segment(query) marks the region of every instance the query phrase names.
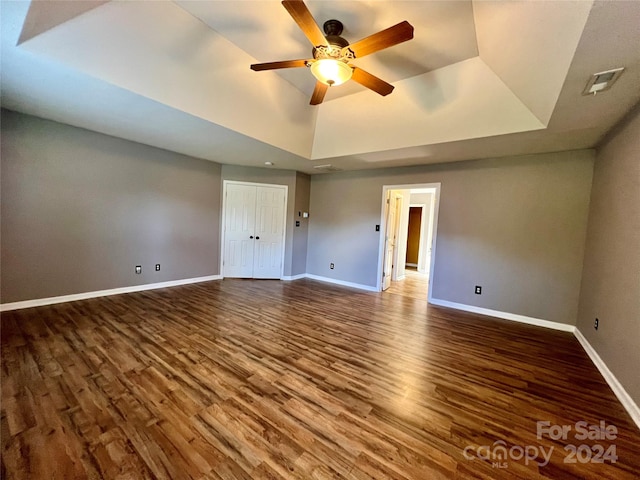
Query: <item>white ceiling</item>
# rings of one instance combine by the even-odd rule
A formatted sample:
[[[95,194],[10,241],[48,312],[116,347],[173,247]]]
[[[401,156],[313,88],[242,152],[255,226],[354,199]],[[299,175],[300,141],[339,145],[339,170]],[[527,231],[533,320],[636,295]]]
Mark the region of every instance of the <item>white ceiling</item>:
[[[279,1],[143,1],[111,2],[74,1],[0,2],[2,35],[1,103],[3,107],[222,163],[259,166],[270,160],[276,167],[316,173],[312,165],[329,164],[345,170],[421,164],[592,147],[640,98],[640,1],[583,1],[310,1],[306,3],[319,24],[333,17],[343,21],[346,40],[355,41],[406,19],[415,27],[415,39],[353,62],[396,86],[392,94],[383,98],[353,82],[331,89],[321,106],[308,105],[315,81],[307,68],[254,72],[248,68],[251,63],[311,57],[310,45]],[[612,90],[591,97],[580,95],[590,74],[621,66],[627,68]]]

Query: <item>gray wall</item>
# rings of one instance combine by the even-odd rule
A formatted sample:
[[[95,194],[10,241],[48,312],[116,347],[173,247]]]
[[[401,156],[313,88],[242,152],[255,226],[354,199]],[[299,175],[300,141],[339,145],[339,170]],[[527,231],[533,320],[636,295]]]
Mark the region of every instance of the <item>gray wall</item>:
[[[222,180],[281,185],[288,185],[288,191],[286,219],[285,244],[284,271],[285,276],[295,275],[294,271],[299,271],[301,267],[305,263],[306,249],[300,246],[300,234],[296,232],[295,237],[297,241],[294,256],[294,231],[298,205],[305,205],[305,202],[297,197],[296,190],[299,177],[303,193],[300,195],[304,196],[304,190],[309,190],[304,184],[306,175],[299,174],[292,170],[282,170],[231,165],[222,165]],[[300,259],[301,250],[305,254]],[[308,209],[308,196],[307,194],[306,205]]]
[[[300,226],[293,229],[292,262],[291,275],[294,276],[306,273],[306,263],[308,239],[308,234],[309,218],[304,218],[300,215],[304,212],[309,212],[310,192],[310,175],[298,172],[296,174],[295,200],[294,217],[294,226],[296,221],[300,221]]]
[[[595,165],[578,321],[577,326],[636,403],[640,405],[640,351],[638,344],[640,337],[640,105],[608,137],[606,142],[598,150]],[[598,330],[594,330],[594,320],[597,316],[600,322]]]
[[[1,171],[1,299],[3,303],[219,274],[220,165],[65,125],[3,110],[2,116]],[[143,275],[136,275],[133,268],[143,264]],[[156,263],[161,263],[161,272],[155,272],[153,268]]]
[[[594,154],[591,150],[570,152],[465,162],[443,165],[338,173],[313,176],[311,182],[311,206],[313,213],[310,224],[307,263],[308,273],[369,286],[376,286],[380,233],[375,231],[375,225],[381,222],[382,186],[442,182],[437,231],[435,269],[432,275],[434,298],[569,324],[576,322]],[[474,285],[483,285],[483,295],[474,295]],[[331,262],[335,263],[335,270],[328,269]]]

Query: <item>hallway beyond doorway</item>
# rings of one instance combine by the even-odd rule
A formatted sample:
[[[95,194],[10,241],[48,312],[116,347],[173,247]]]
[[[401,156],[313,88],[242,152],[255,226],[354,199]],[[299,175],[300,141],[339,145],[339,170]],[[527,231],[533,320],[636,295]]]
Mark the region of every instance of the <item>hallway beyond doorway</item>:
[[[384,291],[384,293],[398,295],[419,300],[427,301],[429,278],[427,275],[419,273],[415,268],[407,267],[405,271],[405,277],[403,280],[393,281],[388,289]]]

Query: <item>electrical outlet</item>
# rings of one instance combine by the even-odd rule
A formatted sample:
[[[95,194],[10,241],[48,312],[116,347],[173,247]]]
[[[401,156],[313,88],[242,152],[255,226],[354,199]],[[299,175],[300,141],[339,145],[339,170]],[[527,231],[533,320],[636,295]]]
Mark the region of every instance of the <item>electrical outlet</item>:
[[[334,263],[330,263],[330,269],[334,269]]]
[[[597,330],[598,330],[599,324],[599,319],[597,318],[595,318],[594,325],[594,329]]]
[[[480,286],[475,286],[475,294],[480,295],[482,294],[482,287]]]
[[[141,274],[142,272],[142,267],[141,265],[137,265],[135,268],[135,273],[137,274]]]
[[[155,271],[160,271],[161,267],[160,269],[160,264],[156,264],[155,267]]]

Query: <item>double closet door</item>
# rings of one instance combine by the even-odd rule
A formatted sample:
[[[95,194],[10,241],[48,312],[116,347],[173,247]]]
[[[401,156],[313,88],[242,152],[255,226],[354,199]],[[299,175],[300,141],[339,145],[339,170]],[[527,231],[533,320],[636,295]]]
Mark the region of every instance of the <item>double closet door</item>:
[[[229,182],[225,182],[225,210],[223,272],[224,277],[273,279],[280,279],[282,274],[285,225],[285,211],[287,187],[275,185],[271,186]]]

